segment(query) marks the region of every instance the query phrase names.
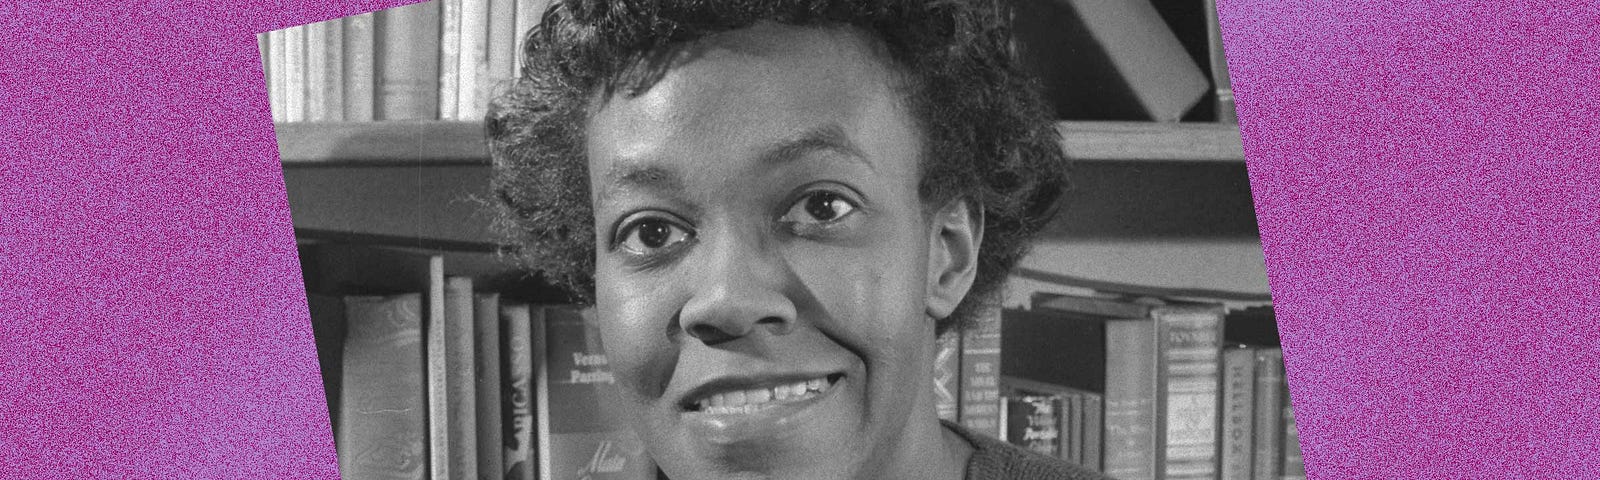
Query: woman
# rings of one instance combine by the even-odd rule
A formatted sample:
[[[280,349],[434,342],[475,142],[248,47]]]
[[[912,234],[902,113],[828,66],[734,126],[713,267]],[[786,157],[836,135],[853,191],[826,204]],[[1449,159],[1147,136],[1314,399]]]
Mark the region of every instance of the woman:
[[[999,7],[982,2],[820,1],[570,1],[554,5],[530,38],[522,80],[497,102],[489,126],[506,226],[521,259],[594,304],[604,342],[633,425],[663,472],[671,478],[1099,478],[1086,470],[997,442],[937,419],[931,385],[936,335],[959,326],[994,296],[1033,233],[1047,220],[1063,185],[1062,160],[1047,107],[1006,51],[1008,41]]]

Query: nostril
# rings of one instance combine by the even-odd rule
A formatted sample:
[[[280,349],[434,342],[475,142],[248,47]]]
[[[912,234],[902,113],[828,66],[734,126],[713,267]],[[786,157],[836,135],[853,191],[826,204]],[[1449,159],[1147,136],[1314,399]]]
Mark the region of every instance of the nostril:
[[[691,325],[686,328],[686,332],[691,336],[707,344],[714,344],[723,342],[734,338],[734,336],[713,325],[701,323]]]

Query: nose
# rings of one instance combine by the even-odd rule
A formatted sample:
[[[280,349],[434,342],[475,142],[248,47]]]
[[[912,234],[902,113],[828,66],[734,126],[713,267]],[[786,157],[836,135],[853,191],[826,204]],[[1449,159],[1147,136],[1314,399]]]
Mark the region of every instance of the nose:
[[[744,237],[729,237],[701,244],[700,266],[688,281],[693,294],[682,310],[680,324],[685,333],[709,346],[742,338],[763,329],[774,335],[783,335],[792,331],[797,317],[796,307],[785,291],[793,276],[781,256]]]

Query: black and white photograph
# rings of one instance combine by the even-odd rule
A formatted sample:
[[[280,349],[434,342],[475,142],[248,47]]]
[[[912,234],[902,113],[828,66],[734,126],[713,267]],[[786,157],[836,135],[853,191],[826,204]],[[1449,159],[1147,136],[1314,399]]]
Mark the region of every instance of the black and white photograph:
[[[260,47],[341,475],[348,479],[930,479],[1303,480],[1305,476],[1215,4],[1209,0],[434,0],[260,34]]]

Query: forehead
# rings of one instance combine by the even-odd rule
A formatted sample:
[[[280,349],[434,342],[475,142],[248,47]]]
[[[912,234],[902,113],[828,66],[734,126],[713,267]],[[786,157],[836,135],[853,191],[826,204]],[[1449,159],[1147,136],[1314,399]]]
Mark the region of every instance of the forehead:
[[[597,180],[620,167],[652,168],[666,162],[690,168],[705,167],[725,168],[737,160],[748,160],[770,146],[816,131],[839,132],[843,141],[856,144],[872,162],[914,162],[917,155],[893,155],[891,150],[919,150],[920,143],[902,106],[898,78],[878,44],[860,31],[843,27],[799,27],[767,23],[708,37],[677,51],[665,75],[637,96],[616,95],[602,101],[589,119],[586,142],[593,177]]]

